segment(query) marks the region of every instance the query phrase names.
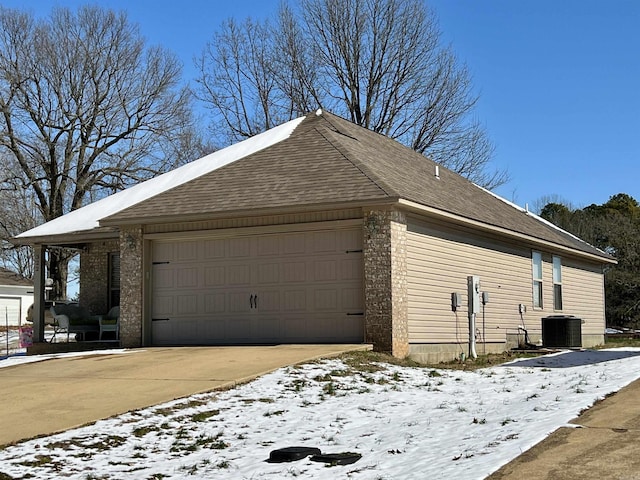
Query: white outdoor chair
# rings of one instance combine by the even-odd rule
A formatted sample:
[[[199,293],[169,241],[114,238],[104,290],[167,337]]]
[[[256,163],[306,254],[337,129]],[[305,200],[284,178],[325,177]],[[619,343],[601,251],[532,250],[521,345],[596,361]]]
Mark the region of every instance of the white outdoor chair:
[[[100,330],[99,335],[99,340],[103,340],[103,332],[115,332],[115,339],[118,340],[119,338],[119,305],[111,308],[107,314],[98,316],[99,326]]]

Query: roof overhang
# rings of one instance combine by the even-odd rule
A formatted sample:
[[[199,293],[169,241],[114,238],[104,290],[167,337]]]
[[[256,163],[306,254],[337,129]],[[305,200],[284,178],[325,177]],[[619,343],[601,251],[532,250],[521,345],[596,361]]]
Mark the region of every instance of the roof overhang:
[[[83,244],[90,243],[102,240],[113,239],[119,238],[119,230],[113,227],[107,228],[100,227],[93,230],[88,230],[55,235],[51,235],[27,237],[15,237],[10,240],[12,244],[20,246],[29,245],[41,245],[58,246],[72,248],[81,248]]]
[[[119,238],[119,226],[132,225],[154,225],[172,223],[183,223],[239,217],[262,216],[356,208],[399,209],[421,215],[439,218],[455,224],[472,227],[477,230],[488,232],[555,251],[562,252],[602,264],[617,264],[616,260],[606,254],[598,255],[483,222],[401,198],[372,199],[347,202],[337,202],[300,205],[291,205],[278,207],[242,209],[193,215],[164,216],[124,219],[115,219],[108,217],[100,220],[100,227],[90,230],[68,233],[61,235],[19,238],[10,239],[16,245],[51,245],[67,247],[80,247],[84,244],[109,239]]]
[[[553,250],[565,252],[569,254],[594,261],[601,264],[618,264],[617,260],[604,254],[598,255],[572,248],[553,242],[517,232],[504,228],[488,224],[448,212],[430,207],[411,201],[403,199],[399,199],[397,205],[403,209],[424,215],[441,218],[453,223],[464,225],[510,238]]]
[[[201,222],[199,221],[239,217],[262,216],[296,213],[316,212],[326,210],[335,210],[357,208],[364,206],[362,205],[380,207],[384,206],[393,207],[397,202],[398,198],[387,198],[381,199],[377,199],[353,201],[349,202],[336,202],[281,206],[265,208],[255,208],[221,211],[223,212],[213,212],[205,214],[161,216],[130,219],[113,219],[108,217],[100,221],[100,226],[143,225],[172,223]]]

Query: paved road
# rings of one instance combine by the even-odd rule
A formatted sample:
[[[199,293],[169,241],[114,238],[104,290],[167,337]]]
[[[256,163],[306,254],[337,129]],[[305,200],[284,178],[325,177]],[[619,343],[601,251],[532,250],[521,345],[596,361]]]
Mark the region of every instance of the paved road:
[[[129,411],[154,405],[193,394],[230,386],[244,382],[281,367],[323,357],[333,356],[348,351],[370,349],[365,345],[280,345],[259,347],[187,347],[134,349],[125,354],[105,355],[96,354],[88,356],[60,358],[9,367],[0,369],[0,445],[65,430]]]
[[[521,480],[525,479],[546,480],[640,480],[640,381],[636,381],[588,410],[572,422],[580,428],[562,427],[537,445],[521,455],[489,477],[488,480]]]

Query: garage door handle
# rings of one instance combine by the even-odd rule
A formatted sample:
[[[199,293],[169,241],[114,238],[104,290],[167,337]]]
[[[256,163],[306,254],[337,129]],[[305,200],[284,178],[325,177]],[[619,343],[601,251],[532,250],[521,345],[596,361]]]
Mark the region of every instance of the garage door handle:
[[[154,322],[159,321],[168,321],[171,319],[167,318],[152,318],[153,323]]]
[[[258,307],[258,298],[257,294],[255,295],[251,294],[253,295],[250,295],[250,308],[253,309]]]
[[[350,316],[363,316],[364,314],[364,312],[359,312],[357,313],[348,313],[345,315]]]

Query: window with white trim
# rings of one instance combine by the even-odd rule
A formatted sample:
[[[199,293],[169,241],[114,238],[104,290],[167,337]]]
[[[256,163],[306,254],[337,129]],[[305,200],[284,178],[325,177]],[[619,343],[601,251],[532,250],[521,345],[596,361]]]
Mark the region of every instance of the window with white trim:
[[[543,284],[542,261],[542,255],[540,252],[532,251],[532,274],[533,296],[533,307],[541,309],[543,308]]]
[[[554,310],[562,310],[563,306],[562,297],[562,272],[561,274],[562,267],[561,258],[553,255],[553,283],[554,305]]]

